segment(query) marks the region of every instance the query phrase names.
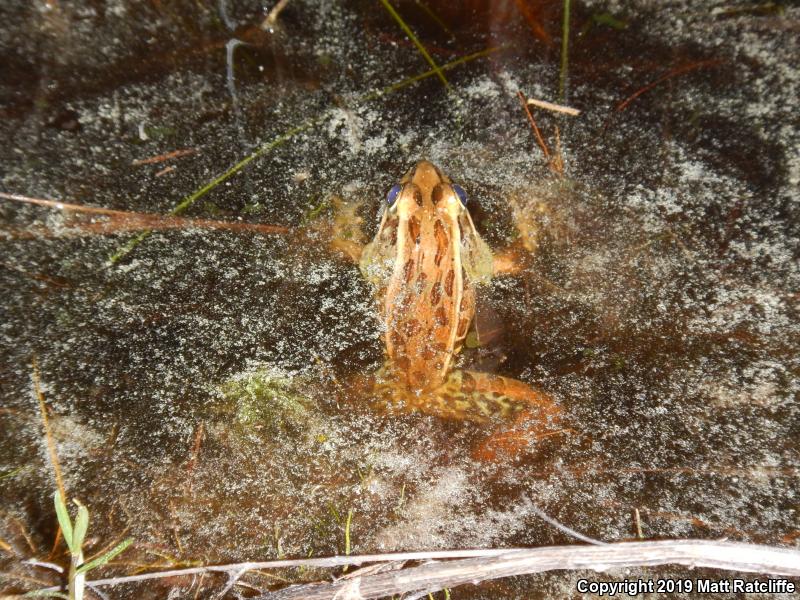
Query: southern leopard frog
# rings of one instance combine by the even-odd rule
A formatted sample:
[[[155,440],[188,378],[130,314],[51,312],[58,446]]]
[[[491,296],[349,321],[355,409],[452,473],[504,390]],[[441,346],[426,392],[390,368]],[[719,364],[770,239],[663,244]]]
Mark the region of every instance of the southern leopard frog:
[[[373,240],[363,248],[350,246],[349,255],[358,259],[362,275],[374,285],[384,333],[385,364],[372,383],[372,395],[391,410],[416,410],[444,417],[483,422],[515,416],[519,419],[537,421],[540,429],[559,412],[548,397],[519,381],[496,375],[453,368],[454,357],[460,351],[474,316],[476,287],[489,281],[504,261],[497,260],[476,230],[468,210],[466,193],[430,162],[420,161],[388,193],[379,228]]]

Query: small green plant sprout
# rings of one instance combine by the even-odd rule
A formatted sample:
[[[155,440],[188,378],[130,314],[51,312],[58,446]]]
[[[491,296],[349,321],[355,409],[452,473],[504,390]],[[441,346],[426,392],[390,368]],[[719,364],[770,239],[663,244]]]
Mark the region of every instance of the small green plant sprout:
[[[345,555],[349,557],[351,550],[351,526],[353,514],[353,510],[351,508],[348,512],[347,518],[345,526]],[[344,565],[343,572],[346,573],[349,567],[348,565]]]
[[[56,491],[54,498],[55,508],[58,522],[71,557],[68,578],[68,595],[56,592],[35,592],[31,595],[44,595],[63,598],[70,600],[83,600],[85,587],[85,577],[87,572],[95,568],[106,564],[123,551],[133,542],[131,538],[126,539],[107,552],[87,562],[84,562],[83,547],[89,523],[89,513],[87,507],[76,500],[74,501],[78,508],[78,513],[74,522],[71,519],[65,502],[60,491]]]

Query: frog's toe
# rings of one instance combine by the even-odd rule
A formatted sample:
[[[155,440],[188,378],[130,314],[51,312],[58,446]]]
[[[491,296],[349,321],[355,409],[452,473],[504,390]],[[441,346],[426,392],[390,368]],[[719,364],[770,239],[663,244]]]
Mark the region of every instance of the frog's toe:
[[[355,241],[340,239],[333,239],[330,244],[330,247],[332,251],[348,259],[354,263],[358,263],[361,257],[363,250],[363,245]]]
[[[493,274],[498,276],[501,275],[517,275],[522,271],[530,260],[530,255],[526,253],[526,249],[521,243],[516,243],[501,252],[494,253],[493,260]]]
[[[499,390],[505,403],[515,408],[512,422],[498,428],[491,436],[481,442],[473,451],[473,457],[484,462],[494,462],[520,456],[536,446],[537,441],[555,435],[560,435],[569,431],[559,426],[561,410],[548,395],[532,388],[523,382],[508,378],[486,375],[483,382],[483,393],[488,393],[489,386]]]
[[[558,414],[552,410],[552,404],[543,411],[532,409],[525,409],[518,414],[513,424],[498,430],[475,447],[471,453],[474,459],[484,462],[496,462],[516,458],[533,450],[539,441],[552,436],[569,434],[572,430],[559,427]]]
[[[537,440],[567,432],[559,427],[561,410],[550,396],[518,380],[487,373],[457,370],[451,373],[447,381],[437,394],[444,414],[446,407],[457,418],[472,420],[481,423],[491,423],[500,424],[493,435],[478,445],[472,452],[474,459],[490,462],[518,456],[536,445]]]
[[[535,446],[539,441],[552,436],[569,434],[573,430],[559,428],[556,422],[549,420],[543,424],[541,416],[526,410],[521,413],[513,426],[498,430],[475,447],[472,452],[472,457],[482,462],[500,462],[505,460],[514,459],[535,450]]]

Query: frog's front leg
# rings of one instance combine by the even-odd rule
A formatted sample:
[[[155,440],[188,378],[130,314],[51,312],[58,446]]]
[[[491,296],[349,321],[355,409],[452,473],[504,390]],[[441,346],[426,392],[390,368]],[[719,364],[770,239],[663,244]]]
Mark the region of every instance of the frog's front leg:
[[[508,203],[511,209],[515,228],[515,240],[506,248],[494,253],[493,268],[495,275],[515,275],[524,269],[525,264],[538,249],[544,236],[545,230],[552,219],[552,215],[548,204],[543,200],[533,195],[517,192],[510,194]]]
[[[333,250],[356,263],[360,261],[364,247],[363,219],[358,213],[361,203],[353,202],[347,202],[335,195],[329,202],[333,210],[333,216],[330,234],[330,245]]]
[[[493,252],[493,276],[514,275],[520,273],[524,268],[525,263],[529,257],[524,247],[517,243],[515,243],[510,246],[500,251]]]

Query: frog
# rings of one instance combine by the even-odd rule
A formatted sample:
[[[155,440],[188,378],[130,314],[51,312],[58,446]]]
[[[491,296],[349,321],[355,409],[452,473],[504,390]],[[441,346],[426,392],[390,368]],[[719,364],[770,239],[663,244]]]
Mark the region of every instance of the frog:
[[[390,413],[419,412],[446,419],[496,425],[492,433],[473,453],[476,457],[490,461],[519,451],[536,439],[559,432],[560,408],[547,394],[511,377],[459,368],[456,363],[476,315],[476,292],[497,276],[519,272],[512,252],[495,253],[478,233],[469,210],[467,192],[428,160],[419,160],[388,190],[377,230],[372,240],[366,244],[354,208],[339,201],[340,211],[333,246],[358,264],[361,274],[371,285],[380,322],[384,352],[384,364],[365,384],[372,403]]]

